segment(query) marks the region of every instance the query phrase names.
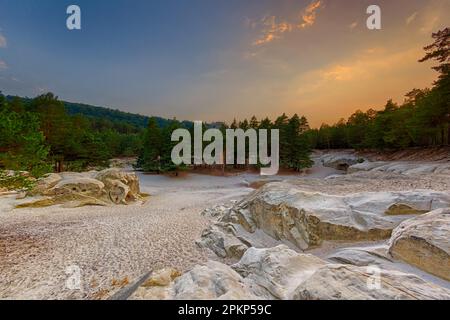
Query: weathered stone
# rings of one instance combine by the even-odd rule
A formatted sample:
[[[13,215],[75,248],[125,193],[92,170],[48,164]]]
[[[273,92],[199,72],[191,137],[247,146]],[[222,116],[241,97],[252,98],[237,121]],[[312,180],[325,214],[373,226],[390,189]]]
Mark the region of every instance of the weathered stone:
[[[440,300],[446,300],[450,299],[450,291],[446,289],[425,281],[414,275],[397,271],[368,268],[366,267],[357,267],[349,265],[327,265],[320,268],[294,290],[293,299],[300,300],[414,300],[418,299],[423,300],[433,299]]]
[[[54,173],[50,173],[46,175],[45,175],[41,178],[37,180],[37,184],[36,185],[30,193],[34,195],[48,195],[52,192],[49,191],[58,184],[62,179],[61,175]]]
[[[129,173],[118,170],[120,169],[110,168],[112,169],[107,169],[100,172],[94,178],[104,183],[107,189],[113,190],[112,201],[116,203],[119,203],[125,200],[130,200],[134,201],[139,197],[140,193],[139,180],[137,176],[133,173]],[[124,198],[122,198],[121,192],[126,192]],[[125,189],[123,185],[127,186],[128,190]],[[117,181],[121,182],[123,184],[119,184]]]
[[[248,245],[243,242],[237,238],[235,233],[233,229],[233,225],[230,224],[227,226],[222,225],[220,228],[218,225],[214,225],[203,231],[201,238],[197,243],[200,247],[207,248],[211,250],[218,256],[224,258],[233,258],[237,259],[241,258],[244,253],[248,248]]]
[[[154,286],[162,287],[170,285],[171,282],[182,274],[179,271],[172,268],[165,268],[160,270],[153,273],[148,280],[146,280],[142,286],[145,287],[156,287]]]
[[[239,262],[231,267],[245,278],[245,282],[255,295],[259,296],[265,299],[291,299],[293,290],[316,270],[320,267],[325,265],[326,262],[312,255],[304,254],[299,254],[283,244],[274,248],[264,249],[249,248]]]
[[[393,262],[388,256],[388,247],[385,245],[377,247],[368,247],[360,248],[358,247],[341,249],[327,256],[327,259],[337,263],[344,264],[348,264],[356,266],[375,266],[373,265],[382,266],[391,266]]]
[[[255,232],[256,228],[262,230],[277,240],[287,240],[303,250],[320,245],[325,240],[335,240],[356,241],[388,239],[393,229],[408,216],[394,216],[385,214],[394,205],[399,203],[407,205],[421,212],[427,212],[437,208],[442,208],[450,205],[450,194],[443,192],[436,192],[425,190],[398,192],[373,192],[354,194],[342,196],[330,195],[314,192],[306,192],[289,183],[271,183],[254,192],[236,205],[221,221],[227,221],[240,224],[249,232]]]
[[[320,157],[320,160],[324,166],[334,168],[334,169],[347,171],[350,166],[366,161],[364,159],[355,155],[351,153],[341,152],[336,152],[334,153],[330,153]]]
[[[420,210],[406,204],[398,203],[400,204],[394,204],[388,208],[388,210],[384,213],[387,215],[417,215],[421,214],[426,213],[429,211],[427,210]]]
[[[81,177],[79,178],[65,179],[61,181],[48,191],[48,195],[60,195],[74,193],[88,195],[96,197],[100,197],[103,193],[104,185],[101,181],[94,179]]]
[[[169,269],[156,274],[150,285],[142,286],[134,293],[131,299],[179,299],[190,300],[213,299],[235,299],[239,300],[258,299],[339,299],[343,300],[364,299],[450,299],[450,290],[425,281],[416,276],[397,271],[356,266],[336,264],[331,264],[312,255],[298,253],[283,245],[267,249],[260,249],[252,248],[248,249],[240,261],[231,267],[215,261],[209,261],[203,266],[197,266],[181,276],[172,276],[173,271]]]
[[[232,269],[226,265],[215,261],[210,261],[204,266],[195,266],[192,270],[177,278],[167,286],[149,287],[151,288],[140,287],[133,295],[130,299],[138,299],[153,300],[157,299],[172,300],[212,300],[216,299],[231,300],[253,300],[258,298],[250,293],[248,289],[245,285],[241,276]]]
[[[360,171],[376,171],[385,172],[408,175],[431,174],[450,174],[450,164],[447,162],[432,162],[410,161],[391,161],[387,162],[385,161],[367,162],[355,164],[350,166],[348,170],[349,173],[352,173]]]
[[[425,271],[450,281],[450,209],[440,209],[406,221],[399,225],[393,232],[390,242],[390,247],[389,251],[393,257],[404,261]]]

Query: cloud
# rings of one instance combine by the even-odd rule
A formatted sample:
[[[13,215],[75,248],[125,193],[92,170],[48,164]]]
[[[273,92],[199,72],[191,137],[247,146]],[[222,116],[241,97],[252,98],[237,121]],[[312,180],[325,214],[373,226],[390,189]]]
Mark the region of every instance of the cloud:
[[[5,61],[1,60],[0,61],[0,70],[3,69],[7,69],[7,65]]]
[[[410,25],[412,22],[416,20],[418,13],[419,12],[414,12],[413,14],[408,17],[407,17],[406,21],[406,25]]]
[[[0,48],[6,48],[7,46],[7,41],[5,37],[0,33]]]
[[[253,42],[253,45],[258,46],[264,45],[278,39],[282,38],[283,34],[291,32],[297,29],[304,29],[311,26],[315,23],[317,15],[317,10],[322,7],[322,0],[311,2],[300,14],[300,23],[298,24],[289,22],[275,16],[267,16],[263,18],[258,22],[251,21],[250,19],[246,19],[245,24],[250,28],[254,29],[261,25],[262,30],[261,35],[258,39]]]
[[[363,50],[349,59],[338,62],[309,72],[301,75],[296,79],[291,82],[298,85],[292,89],[300,100],[303,97],[320,96],[320,92],[326,92],[335,94],[340,96],[345,95],[351,96],[351,89],[365,83],[372,83],[375,87],[380,86],[379,79],[385,78],[388,73],[390,77],[401,70],[409,70],[411,65],[418,67],[417,58],[421,53],[421,48],[411,48],[403,51],[395,52],[390,52],[386,49],[377,47]]]
[[[322,2],[323,1],[319,0],[318,1],[314,1],[309,5],[306,8],[301,15],[301,21],[299,25],[299,28],[304,28],[312,26],[315,23],[317,15],[317,10],[319,10],[322,6]]]
[[[263,18],[261,22],[263,26],[263,33],[261,37],[254,42],[254,45],[260,45],[268,43],[273,41],[276,39],[280,38],[283,33],[292,31],[293,27],[290,23],[284,21],[280,22],[277,22],[277,16],[269,16]]]

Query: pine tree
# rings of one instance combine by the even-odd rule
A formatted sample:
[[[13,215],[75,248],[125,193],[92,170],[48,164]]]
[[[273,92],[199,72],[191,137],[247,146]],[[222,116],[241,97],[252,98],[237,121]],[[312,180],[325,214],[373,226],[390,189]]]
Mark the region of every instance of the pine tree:
[[[162,135],[161,130],[158,125],[155,116],[149,119],[148,127],[145,132],[144,139],[144,144],[141,156],[139,157],[137,165],[145,171],[150,172],[161,172],[161,157]]]

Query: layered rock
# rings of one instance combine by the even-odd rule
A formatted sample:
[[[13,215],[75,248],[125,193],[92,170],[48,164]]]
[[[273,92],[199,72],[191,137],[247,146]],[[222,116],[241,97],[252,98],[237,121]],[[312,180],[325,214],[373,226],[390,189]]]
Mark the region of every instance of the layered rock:
[[[131,297],[132,300],[213,300],[217,299],[230,300],[251,300],[258,299],[256,296],[252,295],[244,283],[243,278],[235,271],[226,265],[218,262],[210,261],[205,266],[196,266],[190,271],[181,276],[176,278],[168,284],[163,286],[141,286]]]
[[[366,159],[359,157],[352,153],[340,152],[335,152],[333,153],[326,154],[320,157],[320,161],[324,166],[333,168],[339,170],[347,170],[351,166],[360,163],[364,162]]]
[[[404,213],[414,214],[427,212],[450,205],[450,198],[449,193],[424,190],[401,192],[383,192],[363,193],[341,196],[303,191],[288,183],[271,183],[254,192],[242,201],[237,203],[231,210],[224,211],[224,215],[219,219],[221,223],[230,223],[240,225],[249,233],[261,230],[277,240],[288,241],[303,250],[318,246],[325,240],[336,240],[355,241],[389,239],[393,229],[402,221],[411,216]]]
[[[429,213],[403,222],[394,230],[391,238],[389,252],[394,258],[402,260],[427,272],[450,281],[450,209],[441,209]]]
[[[357,267],[350,265],[326,265],[318,270],[296,288],[293,294],[293,299],[298,300],[450,300],[450,291],[436,285],[429,283],[414,275],[392,270],[384,270],[371,267]]]
[[[268,249],[260,249],[252,248],[248,249],[240,261],[231,267],[218,262],[210,261],[205,266],[196,266],[190,271],[179,277],[172,277],[166,272],[165,281],[160,281],[155,284],[140,287],[130,299],[185,299],[190,300],[213,299],[234,299],[238,300],[247,299],[450,299],[450,291],[439,286],[426,282],[417,276],[396,271],[388,270],[380,270],[371,268],[337,264],[331,264],[312,255],[300,254],[283,245]]]
[[[439,174],[450,175],[450,162],[430,162],[408,161],[391,161],[387,162],[383,161],[377,161],[375,162],[366,162],[354,164],[348,168],[348,172],[352,173],[360,171],[367,171],[384,172],[408,175],[429,174]]]
[[[35,201],[21,204],[16,207],[39,207],[59,204],[63,204],[68,207],[77,207],[87,205],[98,205],[105,206],[109,204],[126,204],[130,202],[138,200],[141,196],[139,186],[139,180],[135,174],[123,172],[117,169],[107,169],[100,172],[93,171],[84,173],[77,173],[69,172],[58,174],[49,174],[38,180],[36,186],[29,194],[33,196],[41,196],[46,197]]]

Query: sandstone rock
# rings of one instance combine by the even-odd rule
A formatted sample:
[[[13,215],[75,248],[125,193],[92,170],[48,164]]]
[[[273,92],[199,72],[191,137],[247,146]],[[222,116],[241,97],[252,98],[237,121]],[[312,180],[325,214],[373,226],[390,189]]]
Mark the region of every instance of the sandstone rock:
[[[29,207],[38,207],[49,206],[57,204],[64,204],[64,207],[71,207],[69,208],[91,205],[105,206],[109,204],[126,204],[130,201],[134,201],[141,198],[139,184],[139,180],[135,174],[123,172],[117,169],[108,169],[100,172],[92,171],[80,173],[74,172],[64,172],[60,174],[49,174],[38,180],[36,187],[29,194],[35,196],[42,196],[51,198],[45,198],[29,203],[23,203],[17,206],[18,208]]]
[[[112,169],[107,169],[100,172],[95,176],[96,179],[103,182],[107,188],[116,188],[118,184],[117,184],[116,180],[120,181],[123,185],[120,186],[122,189],[124,184],[128,187],[128,191],[125,197],[131,200],[135,200],[139,197],[140,193],[139,180],[137,176],[133,173],[124,172],[114,168],[110,168]]]
[[[325,240],[336,240],[355,241],[388,239],[393,229],[402,221],[409,217],[401,215],[394,216],[385,214],[394,205],[407,205],[419,212],[427,212],[435,209],[450,206],[450,194],[443,192],[435,192],[427,190],[422,190],[402,192],[372,192],[355,194],[343,196],[330,195],[314,192],[308,192],[298,189],[293,184],[285,183],[271,183],[254,192],[236,205],[220,221],[240,224],[249,232],[254,232],[259,228],[277,240],[287,240],[303,250],[320,245]]]
[[[179,271],[172,268],[165,268],[153,273],[150,277],[142,286],[145,287],[153,287],[157,286],[162,287],[170,285],[171,282],[182,274]]]
[[[450,291],[446,289],[430,283],[426,282],[417,276],[396,271],[379,269],[379,278],[374,268],[361,267],[357,267],[349,265],[327,265],[320,268],[296,288],[293,294],[293,298],[297,300],[417,300],[446,300],[450,299]]]
[[[346,171],[349,167],[358,163],[363,162],[366,160],[364,159],[355,155],[351,153],[340,152],[336,152],[334,153],[330,153],[320,157],[320,160],[324,166],[329,167],[331,167],[338,170],[344,170]]]
[[[386,266],[391,267],[393,262],[391,258],[389,258],[388,253],[388,248],[387,244],[382,246],[370,247],[361,247],[347,248],[341,249],[335,252],[328,255],[327,259],[337,263],[344,264],[348,264],[356,266],[377,266],[384,267]]]
[[[450,299],[450,291],[434,284],[427,282],[416,276],[397,271],[354,266],[329,263],[312,255],[298,253],[283,245],[268,249],[260,249],[252,248],[248,249],[240,261],[231,267],[215,261],[209,261],[203,266],[197,266],[188,272],[180,276],[171,269],[166,269],[155,274],[146,285],[140,287],[130,299],[177,299],[190,300],[213,299],[241,300],[248,299],[339,299],[343,300],[362,299]]]
[[[94,197],[100,197],[103,193],[105,185],[100,181],[95,179],[89,178],[79,177],[81,178],[64,179],[58,183],[51,189],[48,192],[49,195],[61,195],[75,193],[93,196]]]
[[[265,299],[291,299],[293,290],[320,267],[325,265],[326,262],[312,255],[300,254],[290,249],[286,245],[281,245],[273,248],[263,249],[249,248],[239,262],[231,267],[245,278],[245,282],[254,294]]]
[[[227,213],[231,208],[224,205],[217,205],[213,207],[205,209],[201,214],[206,217],[213,218],[215,218],[223,216],[227,214]]]
[[[218,225],[214,225],[203,231],[201,238],[197,243],[200,247],[207,248],[211,250],[218,256],[224,258],[241,258],[244,253],[248,248],[249,244],[239,240],[234,229],[233,225],[229,224],[229,225],[219,227]]]
[[[61,175],[54,173],[50,173],[46,175],[45,175],[41,178],[37,180],[37,184],[36,185],[30,193],[34,195],[38,195],[39,194],[44,195],[48,195],[49,194],[51,189],[57,185],[62,179]]]
[[[389,207],[385,213],[387,215],[416,215],[426,213],[429,211],[427,210],[420,210],[413,207],[409,205],[400,203],[396,203]]]
[[[349,167],[348,172],[352,173],[360,171],[376,171],[394,173],[408,175],[431,174],[450,174],[450,163],[446,162],[432,162],[410,161],[377,161],[375,162],[367,162],[354,164]]]
[[[228,266],[218,262],[210,261],[204,266],[195,266],[192,270],[177,278],[167,286],[151,287],[150,288],[140,287],[130,299],[139,299],[152,300],[156,299],[173,300],[212,300],[216,299],[233,300],[253,300],[258,298],[250,293],[248,289],[245,285],[241,276]]]
[[[440,209],[418,217],[405,221],[394,230],[391,238],[389,251],[393,257],[404,261],[434,275],[450,281],[450,209]]]

